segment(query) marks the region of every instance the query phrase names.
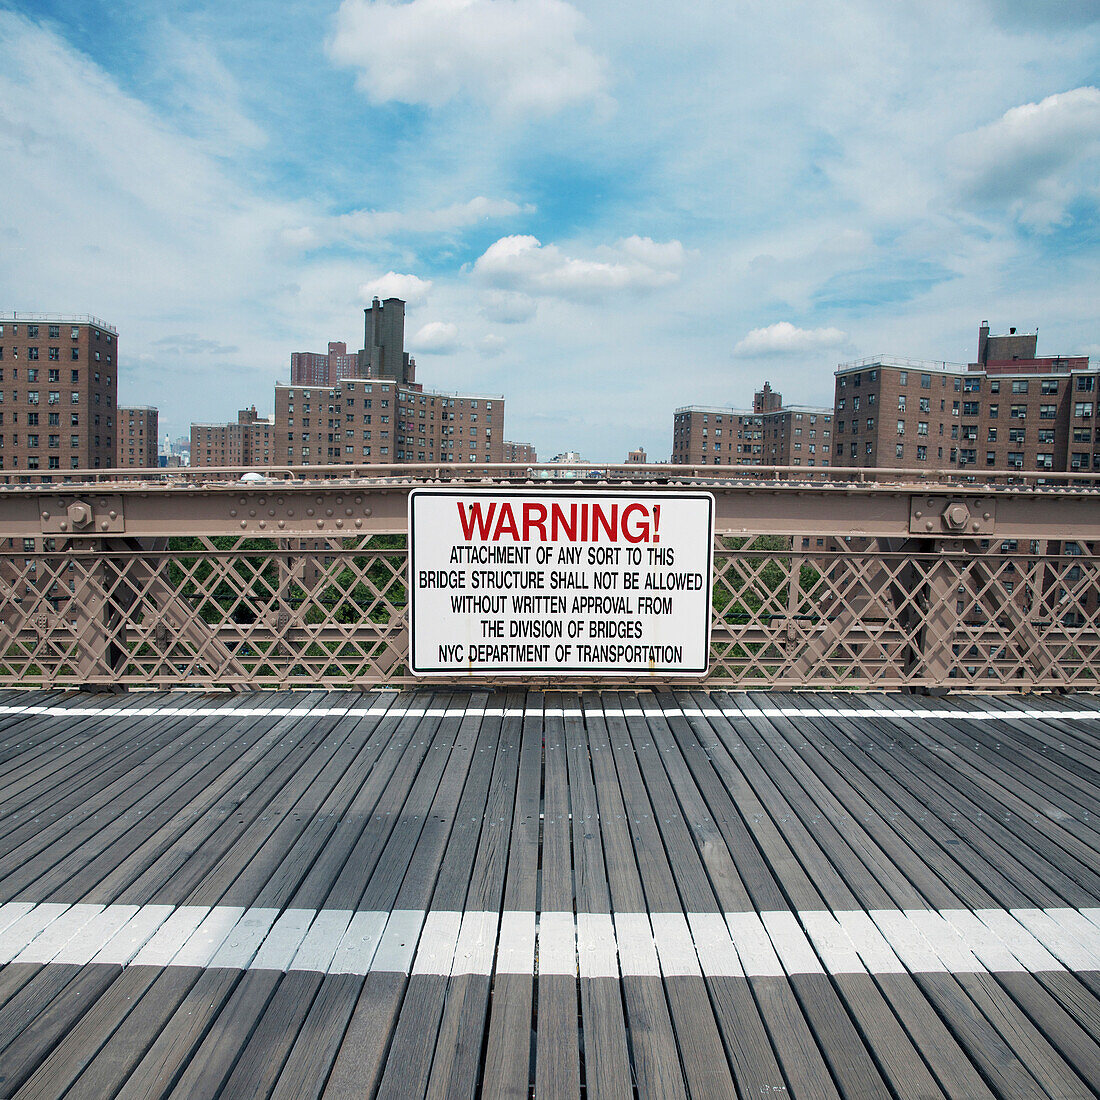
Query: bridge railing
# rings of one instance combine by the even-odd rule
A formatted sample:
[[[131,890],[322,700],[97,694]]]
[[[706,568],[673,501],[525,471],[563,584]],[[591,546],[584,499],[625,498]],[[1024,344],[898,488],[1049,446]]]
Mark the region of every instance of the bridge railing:
[[[812,481],[800,470],[711,471],[627,466],[574,480],[558,469],[385,471],[260,471],[264,480],[240,480],[241,471],[222,471],[221,481],[151,471],[149,477],[0,487],[0,685],[230,688],[403,685],[427,679],[409,675],[406,570],[407,499],[410,489],[432,484],[547,488],[630,484],[632,493],[680,487],[711,492],[716,503],[710,669],[699,681],[710,687],[859,689],[938,688],[993,690],[1100,687],[1100,486],[1096,479],[1028,472],[1019,484],[979,484],[964,478],[919,479],[900,471],[862,471],[860,480],[834,469]],[[576,685],[580,678],[562,676],[532,682]],[[605,676],[595,682],[620,686],[639,681]]]

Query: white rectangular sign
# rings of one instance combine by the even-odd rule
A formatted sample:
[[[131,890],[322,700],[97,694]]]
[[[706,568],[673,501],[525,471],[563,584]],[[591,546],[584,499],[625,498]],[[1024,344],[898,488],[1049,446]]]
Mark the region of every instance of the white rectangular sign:
[[[700,675],[708,671],[714,498],[707,493],[444,489],[412,491],[409,497],[410,670],[416,674],[533,674]]]

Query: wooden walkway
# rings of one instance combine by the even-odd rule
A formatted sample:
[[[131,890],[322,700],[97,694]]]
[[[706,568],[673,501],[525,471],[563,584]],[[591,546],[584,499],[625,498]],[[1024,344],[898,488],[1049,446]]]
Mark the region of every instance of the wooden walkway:
[[[135,694],[126,697],[0,692],[0,1097],[598,1097],[1088,1097],[1100,1081],[1100,696],[927,699],[884,694],[417,693]]]

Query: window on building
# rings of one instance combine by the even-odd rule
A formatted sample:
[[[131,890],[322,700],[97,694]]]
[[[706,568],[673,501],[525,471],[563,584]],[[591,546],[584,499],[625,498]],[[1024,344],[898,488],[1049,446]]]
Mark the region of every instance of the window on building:
[[[1093,402],[1076,402],[1074,406],[1074,417],[1084,419],[1092,418],[1093,412]]]
[[[921,388],[928,389],[931,387],[931,375],[923,372],[920,377],[920,382]]]

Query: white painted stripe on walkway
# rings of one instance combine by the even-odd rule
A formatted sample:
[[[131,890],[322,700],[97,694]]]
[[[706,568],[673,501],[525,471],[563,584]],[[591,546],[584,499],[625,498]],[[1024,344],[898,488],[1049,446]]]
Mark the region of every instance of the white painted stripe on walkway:
[[[48,926],[14,958],[15,963],[34,963],[41,964],[50,962],[69,941],[103,909],[103,905],[87,904],[78,904],[70,907]]]
[[[726,912],[725,917],[747,977],[781,977],[784,972],[778,956],[760,916],[754,912]]]
[[[412,975],[448,976],[452,968],[463,916],[459,911],[434,911],[427,913],[412,967]]]
[[[618,978],[619,974],[613,921],[610,914],[598,913],[577,913],[577,948],[580,977],[597,978]]]
[[[618,912],[613,915],[614,928],[617,936],[620,971],[624,977],[643,976],[652,976],[660,973],[656,948],[648,914],[642,913],[624,913]]]
[[[167,966],[206,917],[211,907],[203,906],[181,906],[173,911],[133,959],[134,965]]]
[[[744,971],[728,926],[720,913],[688,913],[688,920],[702,972],[706,977],[744,977]]]
[[[467,911],[463,917],[451,971],[452,976],[473,975],[489,976],[493,970],[493,960],[496,949],[499,915],[494,911]]]
[[[382,911],[362,911],[354,914],[340,938],[327,968],[329,973],[344,974],[366,974],[369,970],[390,915]]]
[[[540,914],[538,930],[538,974],[543,975],[562,975],[575,976],[577,972],[575,927],[573,913],[561,911],[545,911]]]
[[[52,962],[64,964],[78,964],[86,962],[96,956],[133,918],[140,911],[137,905],[114,905],[104,908],[59,950]]]
[[[801,921],[815,948],[827,972],[833,974],[868,973],[854,945],[844,928],[833,914],[826,911],[808,911],[800,914]]]
[[[20,902],[0,907],[0,957],[8,962],[36,964],[185,966],[238,969],[308,970],[320,973],[364,975],[371,972],[448,976],[506,974],[581,976],[585,978],[719,976],[776,977],[800,974],[1100,971],[1100,927],[1089,919],[1100,907],[1036,909],[820,911],[611,913],[507,911],[364,911],[189,906],[77,905]]]
[[[5,929],[0,935],[0,965],[9,963],[32,942],[70,906],[57,903],[46,903],[32,908]]]
[[[534,717],[579,718],[584,716],[584,710],[569,708],[449,708],[409,706],[342,708],[314,707],[243,707],[239,708],[163,706],[125,708],[117,707],[77,706],[69,707],[38,705],[16,706],[0,705],[0,716],[9,715],[60,717],[77,720],[94,717],[110,720],[157,717],[220,718],[231,722],[247,717],[320,717],[324,716],[418,718],[431,717]],[[1069,710],[987,710],[974,708],[945,710],[882,707],[820,708],[794,707],[746,707],[703,708],[666,706],[654,709],[605,707],[593,713],[612,717],[699,718],[870,718],[897,721],[1087,721],[1100,719],[1100,708]]]
[[[304,909],[287,909],[277,918],[270,932],[249,964],[249,969],[288,970],[309,929],[315,915],[314,910]]]
[[[532,911],[505,911],[501,916],[496,968],[497,973],[530,974],[534,973],[536,929],[536,914]]]

